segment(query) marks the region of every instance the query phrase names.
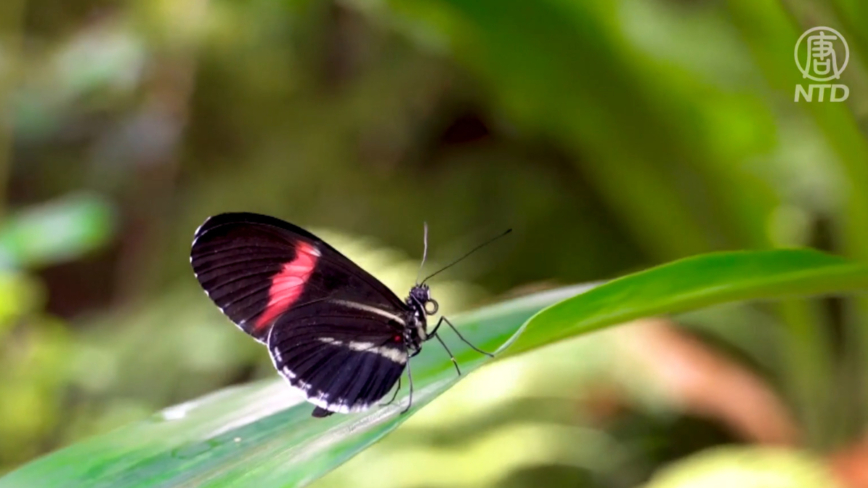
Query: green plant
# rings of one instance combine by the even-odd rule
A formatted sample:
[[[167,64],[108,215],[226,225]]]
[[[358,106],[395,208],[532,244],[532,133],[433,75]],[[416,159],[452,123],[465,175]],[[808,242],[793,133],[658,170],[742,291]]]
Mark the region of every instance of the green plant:
[[[410,416],[398,414],[406,400],[406,389],[396,404],[355,415],[335,416],[322,420],[310,418],[310,406],[291,396],[279,381],[271,381],[219,392],[200,400],[170,408],[148,420],[81,443],[40,459],[0,479],[0,487],[47,486],[87,487],[98,486],[129,487],[166,486],[305,486],[396,428]],[[868,288],[868,266],[809,250],[778,250],[758,252],[717,253],[691,258],[630,275],[587,290],[568,288],[504,302],[455,318],[470,340],[483,347],[499,346],[499,358],[537,348],[556,341],[640,317],[680,312],[726,302],[848,292]],[[411,414],[458,382],[443,352],[429,346],[412,364],[417,389]],[[465,372],[471,372],[489,361],[466,347],[454,351]]]

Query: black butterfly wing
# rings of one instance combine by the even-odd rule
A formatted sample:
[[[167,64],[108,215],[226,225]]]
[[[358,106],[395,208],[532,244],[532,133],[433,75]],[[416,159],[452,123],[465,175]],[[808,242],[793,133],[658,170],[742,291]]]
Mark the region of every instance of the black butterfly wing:
[[[276,218],[250,213],[229,213],[209,218],[196,232],[191,251],[191,264],[198,280],[210,298],[240,328],[261,342],[267,343],[276,367],[293,385],[303,391],[310,401],[322,409],[343,412],[363,409],[384,395],[396,382],[406,363],[406,351],[402,341],[407,309],[405,304],[383,284],[333,248],[309,232]]]
[[[386,395],[399,379],[408,361],[408,355],[401,332],[396,328],[391,335],[383,335],[382,330],[384,321],[399,327],[402,319],[398,316],[390,317],[383,311],[352,302],[334,302],[322,301],[291,311],[280,317],[270,333],[268,343],[275,367],[295,387],[301,390],[312,404],[324,411],[346,413],[365,410]]]
[[[399,315],[406,308],[402,301],[382,283],[326,243],[305,230],[276,218],[250,213],[228,213],[209,218],[195,233],[190,259],[195,275],[208,296],[240,328],[261,342],[265,342],[270,328],[279,315],[293,308],[318,300],[341,300],[364,304]]]

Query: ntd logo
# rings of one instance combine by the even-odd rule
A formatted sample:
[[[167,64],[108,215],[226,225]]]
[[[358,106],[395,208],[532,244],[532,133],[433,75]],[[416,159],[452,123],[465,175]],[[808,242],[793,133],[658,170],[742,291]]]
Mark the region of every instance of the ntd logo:
[[[817,96],[817,102],[822,102],[827,100],[831,102],[841,102],[847,100],[849,93],[849,89],[846,85],[840,84],[826,85],[828,84],[810,84],[806,89],[801,85],[796,85],[795,90],[795,96],[794,101],[799,102],[800,98],[808,103],[814,101],[815,93]],[[828,91],[828,98],[825,96]]]
[[[843,36],[837,30],[827,27],[814,27],[806,31],[801,35],[796,44],[794,54],[796,64],[803,78],[812,80],[816,82],[824,83],[839,79],[849,60],[849,47]],[[843,102],[849,97],[849,88],[842,84],[809,84],[806,91],[804,86],[796,84],[795,89],[794,101],[799,103],[800,99],[811,103],[816,95],[818,102],[828,101],[833,102]]]

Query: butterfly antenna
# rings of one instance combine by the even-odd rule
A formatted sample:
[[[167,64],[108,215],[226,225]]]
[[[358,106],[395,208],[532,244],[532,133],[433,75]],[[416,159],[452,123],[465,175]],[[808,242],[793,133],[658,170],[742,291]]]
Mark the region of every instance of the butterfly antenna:
[[[433,273],[425,278],[421,283],[425,283],[427,280],[453,266],[466,258],[475,252],[500,238],[505,236],[510,233],[513,229],[508,229],[497,236],[493,237],[479,245],[474,248],[465,254],[448,265]]]
[[[422,262],[418,271],[417,274],[416,284],[419,284],[419,278],[427,257],[428,243],[428,229],[427,222],[424,222],[423,225],[424,228],[423,233],[423,241],[424,245]]]

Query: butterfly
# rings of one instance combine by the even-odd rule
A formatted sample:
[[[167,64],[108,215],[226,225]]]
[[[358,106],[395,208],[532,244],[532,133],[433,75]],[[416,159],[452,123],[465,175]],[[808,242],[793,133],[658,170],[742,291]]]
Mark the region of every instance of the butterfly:
[[[448,319],[442,316],[432,329],[428,330],[427,317],[437,313],[439,306],[425,281],[445,268],[416,283],[403,301],[385,285],[331,246],[306,230],[274,217],[250,213],[225,213],[208,218],[196,231],[191,250],[190,260],[195,276],[210,299],[243,331],[268,347],[275,369],[315,407],[312,416],[318,417],[362,411],[372,407],[397,385],[392,401],[397,396],[403,371],[407,368],[410,391],[406,412],[412,404],[413,386],[409,360],[420,352],[423,342],[436,338],[446,350],[460,375],[457,362],[437,332],[444,322],[465,342],[478,352],[488,355],[465,340]],[[494,239],[490,239],[448,266],[454,264]],[[423,264],[427,253],[427,229],[426,225]]]

